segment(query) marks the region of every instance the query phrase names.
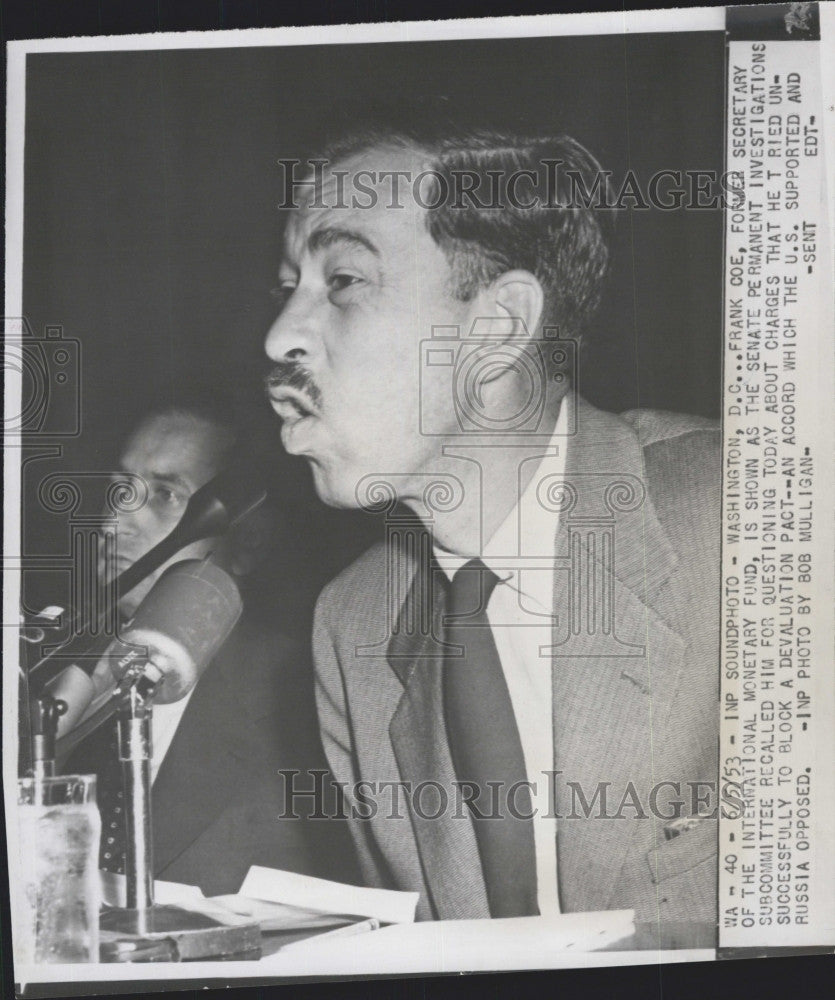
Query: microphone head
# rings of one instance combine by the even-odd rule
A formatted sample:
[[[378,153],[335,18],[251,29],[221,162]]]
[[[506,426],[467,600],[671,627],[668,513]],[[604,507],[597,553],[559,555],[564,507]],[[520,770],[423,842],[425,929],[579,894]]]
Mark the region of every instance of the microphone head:
[[[268,493],[262,470],[252,460],[247,460],[245,465],[235,466],[220,473],[197,490],[191,497],[178,529],[184,540],[190,541],[223,533],[236,525],[255,509],[263,503]]]
[[[164,674],[154,700],[158,703],[167,703],[179,700],[191,690],[205,668],[221,647],[239,619],[242,609],[242,602],[238,588],[231,576],[207,559],[181,561],[168,568],[157,581],[140,605],[131,621],[122,630],[121,641],[137,646],[147,647],[148,657]]]

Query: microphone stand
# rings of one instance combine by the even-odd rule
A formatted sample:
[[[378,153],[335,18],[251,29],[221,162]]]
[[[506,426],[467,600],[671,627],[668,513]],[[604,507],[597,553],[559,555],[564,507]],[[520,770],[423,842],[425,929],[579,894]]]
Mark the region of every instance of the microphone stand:
[[[151,730],[153,686],[148,691],[137,681],[128,690],[118,713],[118,748],[124,788],[126,835],[126,901],[128,909],[144,916],[153,906],[153,853],[151,828],[150,789]],[[137,931],[143,934],[147,928]]]
[[[163,675],[146,661],[132,668],[116,694],[120,701],[118,712],[119,755],[123,773],[126,834],[126,909],[114,908],[103,911],[100,922],[104,941],[123,940],[125,936],[152,941],[164,941],[175,948],[175,961],[233,957],[243,959],[260,958],[260,925],[232,916],[222,922],[202,913],[177,906],[155,904],[153,889],[153,857],[150,766],[152,749],[152,708],[157,684]]]

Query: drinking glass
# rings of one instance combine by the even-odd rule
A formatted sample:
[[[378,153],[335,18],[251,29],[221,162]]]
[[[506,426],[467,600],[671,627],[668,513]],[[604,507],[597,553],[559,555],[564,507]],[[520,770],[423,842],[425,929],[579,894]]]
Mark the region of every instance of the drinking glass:
[[[18,888],[14,926],[15,961],[28,964],[97,962],[99,958],[99,923],[100,889],[98,862],[101,821],[96,802],[96,778],[90,775],[67,775],[58,777],[22,778],[18,782],[19,864],[17,874]]]

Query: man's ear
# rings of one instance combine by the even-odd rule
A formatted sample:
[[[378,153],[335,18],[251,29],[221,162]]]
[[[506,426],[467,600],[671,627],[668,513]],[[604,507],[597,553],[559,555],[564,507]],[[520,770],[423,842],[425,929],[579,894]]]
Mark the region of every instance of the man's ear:
[[[498,344],[511,345],[518,341],[520,347],[538,336],[543,313],[545,296],[540,281],[529,271],[518,269],[505,272],[498,277],[473,300],[479,315],[472,318],[479,337],[483,336]]]

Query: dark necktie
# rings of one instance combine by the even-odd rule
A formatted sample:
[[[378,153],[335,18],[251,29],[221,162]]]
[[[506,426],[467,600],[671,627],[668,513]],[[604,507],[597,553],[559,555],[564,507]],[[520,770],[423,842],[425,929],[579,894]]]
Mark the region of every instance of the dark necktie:
[[[478,792],[469,803],[487,890],[491,918],[538,914],[535,852],[530,791],[523,783],[527,777],[522,747],[508,688],[485,609],[498,579],[478,558],[460,568],[451,582],[446,610],[448,618],[445,633],[447,643],[463,648],[463,655],[452,650],[444,657],[443,690],[448,740],[458,781],[472,783]]]

